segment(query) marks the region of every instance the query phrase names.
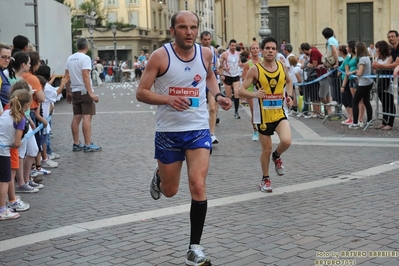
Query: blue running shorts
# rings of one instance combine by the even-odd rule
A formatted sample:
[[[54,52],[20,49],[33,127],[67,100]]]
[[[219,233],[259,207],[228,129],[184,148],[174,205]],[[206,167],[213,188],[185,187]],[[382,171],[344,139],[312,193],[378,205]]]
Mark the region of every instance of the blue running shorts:
[[[201,148],[210,149],[212,148],[212,143],[209,129],[204,129],[202,130],[189,131],[181,132],[156,132],[155,137],[155,156],[154,158],[160,161],[164,164],[169,164],[173,163],[177,161],[185,161],[185,151],[188,150]]]

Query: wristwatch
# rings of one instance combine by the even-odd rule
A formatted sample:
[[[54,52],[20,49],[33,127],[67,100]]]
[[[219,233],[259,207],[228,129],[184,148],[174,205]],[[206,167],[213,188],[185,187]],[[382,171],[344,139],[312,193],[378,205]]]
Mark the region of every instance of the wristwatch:
[[[214,96],[216,103],[217,101],[217,97],[220,96],[225,97],[227,96],[223,93],[220,92],[216,94],[215,97]]]

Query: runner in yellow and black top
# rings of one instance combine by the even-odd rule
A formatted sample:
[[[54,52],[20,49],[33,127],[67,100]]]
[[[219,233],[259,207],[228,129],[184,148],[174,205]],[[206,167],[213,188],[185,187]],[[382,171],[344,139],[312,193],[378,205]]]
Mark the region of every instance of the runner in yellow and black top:
[[[254,101],[254,122],[257,126],[259,134],[259,139],[262,148],[261,161],[261,166],[263,175],[260,185],[260,190],[264,192],[272,192],[271,182],[269,175],[269,165],[271,152],[277,174],[282,176],[285,171],[280,155],[290,147],[291,143],[291,131],[285,109],[286,106],[290,107],[292,103],[293,84],[284,65],[281,62],[274,60],[277,53],[277,40],[272,37],[265,37],[260,44],[260,49],[262,53],[263,60],[249,69],[244,80],[239,89],[239,96],[246,98],[257,98]],[[280,141],[275,151],[272,154],[272,140],[270,136],[274,134],[274,130],[278,134]],[[254,86],[253,92],[246,90],[253,84]],[[288,97],[287,98],[285,90],[286,88]]]

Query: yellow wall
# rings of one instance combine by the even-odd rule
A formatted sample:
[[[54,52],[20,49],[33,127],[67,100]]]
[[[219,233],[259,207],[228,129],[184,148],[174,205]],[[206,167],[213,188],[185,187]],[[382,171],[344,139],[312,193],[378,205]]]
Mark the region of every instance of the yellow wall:
[[[296,48],[303,42],[307,42],[320,48],[324,46],[325,40],[321,33],[325,27],[329,27],[333,28],[337,38],[344,45],[347,41],[347,3],[356,3],[373,2],[373,23],[374,27],[373,31],[374,41],[382,40],[386,40],[386,34],[391,29],[399,30],[399,0],[371,0],[367,1],[359,0],[268,0],[269,7],[274,7],[285,6],[289,7],[290,19],[290,39],[296,53]],[[222,36],[223,32],[222,23],[225,18],[227,23],[226,35],[227,43],[230,39],[234,39],[247,45],[251,43],[252,37],[256,37],[259,41],[260,16],[259,13],[261,0],[217,0],[218,11],[225,4],[226,6],[226,17],[221,15],[217,23],[217,35]],[[227,45],[223,42],[223,48]],[[217,39],[221,42],[221,38]]]

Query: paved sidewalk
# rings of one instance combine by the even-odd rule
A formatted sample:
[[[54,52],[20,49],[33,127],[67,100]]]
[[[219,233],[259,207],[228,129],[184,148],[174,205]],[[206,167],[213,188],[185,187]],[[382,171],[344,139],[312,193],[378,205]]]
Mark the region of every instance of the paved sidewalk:
[[[214,265],[314,265],[322,259],[331,259],[336,256],[337,262],[361,265],[399,265],[399,207],[397,194],[399,183],[398,177],[399,161],[397,147],[399,143],[398,139],[353,138],[322,127],[315,129],[299,120],[292,120],[293,145],[282,157],[287,171],[283,177],[277,177],[272,166],[270,171],[273,184],[273,193],[261,193],[257,187],[261,177],[259,158],[261,149],[258,142],[251,142],[252,130],[247,112],[241,109],[241,120],[233,119],[234,110],[219,112],[220,121],[216,133],[220,143],[214,146],[207,183],[209,206],[202,244]],[[184,167],[179,193],[173,198],[153,201],[149,195],[148,184],[155,164],[153,142],[156,107],[139,103],[135,98],[135,88],[127,84],[107,84],[95,89],[100,97],[96,115],[93,119],[93,141],[104,149],[97,153],[71,152],[72,140],[70,132],[71,106],[64,101],[57,103],[53,123],[53,149],[61,155],[60,164],[51,175],[44,177],[44,188],[37,194],[21,194],[23,200],[31,204],[31,210],[21,213],[20,219],[0,222],[0,265],[183,265],[189,238],[189,209],[190,197],[187,186],[187,176]],[[388,251],[392,253],[368,253],[372,251]],[[359,250],[366,253],[352,253]]]

